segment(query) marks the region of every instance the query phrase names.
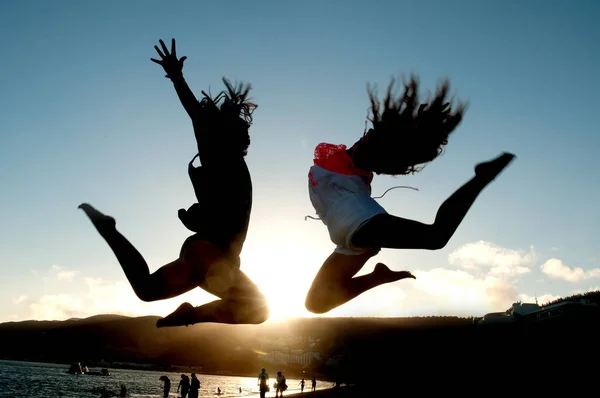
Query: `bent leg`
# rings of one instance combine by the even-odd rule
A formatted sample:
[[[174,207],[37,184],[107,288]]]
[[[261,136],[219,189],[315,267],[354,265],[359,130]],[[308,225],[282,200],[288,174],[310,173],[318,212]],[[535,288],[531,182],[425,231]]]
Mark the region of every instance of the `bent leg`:
[[[176,311],[164,318],[157,321],[157,327],[178,326],[207,322],[234,324],[260,324],[268,319],[269,313],[267,300],[250,278],[238,268],[228,263],[225,259],[219,262],[215,262],[208,270],[203,280],[198,286],[221,299],[213,301],[198,307],[194,307],[188,303],[183,303]]]
[[[399,249],[422,249],[435,250],[443,248],[451,238],[480,193],[513,159],[514,155],[506,153],[488,162],[481,163],[475,167],[475,176],[455,192],[440,206],[433,224],[426,224],[386,214],[379,215],[370,220],[357,231],[352,239],[352,243],[358,247],[375,247]]]
[[[172,262],[160,268],[155,272],[151,274],[148,266],[144,258],[137,250],[116,228],[116,224],[114,219],[103,214],[88,204],[82,204],[78,207],[83,210],[115,254],[128,280],[137,296],[142,300],[148,302],[171,298],[182,294],[196,287],[198,283],[195,270],[179,259]]]
[[[363,293],[377,286],[402,279],[415,277],[407,271],[392,271],[384,264],[378,263],[372,273],[358,277],[354,277],[373,254],[369,253],[357,255],[346,255],[333,252],[326,260],[318,272],[310,288],[305,301],[305,306],[310,312],[321,314],[328,312],[353,299]]]

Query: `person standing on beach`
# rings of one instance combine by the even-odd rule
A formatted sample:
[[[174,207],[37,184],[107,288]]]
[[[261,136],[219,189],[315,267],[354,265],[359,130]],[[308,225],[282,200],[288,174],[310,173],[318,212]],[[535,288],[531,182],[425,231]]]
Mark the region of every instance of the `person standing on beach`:
[[[162,376],[161,375],[160,380],[164,382],[163,390],[163,394],[164,398],[168,398],[169,392],[170,392],[171,384],[170,379],[166,376]]]
[[[312,384],[312,391],[316,391],[316,386],[317,382],[316,381],[316,377],[313,376],[311,384]]]
[[[79,205],[114,253],[136,295],[146,303],[175,297],[199,287],[220,299],[195,307],[185,301],[172,314],[157,320],[156,327],[184,326],[205,322],[232,324],[260,324],[268,319],[269,312],[267,300],[254,283],[240,268],[240,256],[247,234],[252,204],[252,181],[245,159],[250,142],[249,129],[252,123],[252,113],[257,106],[248,99],[250,85],[232,85],[227,79],[223,79],[227,89],[213,98],[203,91],[203,98],[198,101],[184,79],[182,69],[186,56],[177,59],[175,42],[173,38],[171,52],[160,39],[162,50],[154,46],[161,59],[150,59],[162,67],[173,84],[181,103],[191,119],[197,144],[197,153],[187,166],[197,201],[188,210],[180,209],[178,215],[183,225],[194,233],[183,242],[178,258],[151,273],[147,262],[134,246],[117,230],[115,219],[102,213],[86,202]],[[192,165],[196,157],[201,161],[199,168]],[[149,170],[150,175],[157,170]]]
[[[303,393],[304,388],[305,384],[305,382],[304,378],[302,378],[299,384],[300,384],[301,389],[301,393]]]
[[[181,398],[186,398],[190,387],[190,381],[187,375],[183,374],[182,373],[180,382],[176,391],[179,392],[181,388]]]
[[[261,371],[258,376],[259,389],[260,393],[260,398],[265,398],[266,393],[269,389],[268,385],[269,381],[269,376],[264,367],[263,369],[262,367]]]
[[[191,373],[191,381],[189,393],[189,398],[198,398],[199,394],[200,384],[200,382],[195,373]]]
[[[287,391],[286,377],[282,374],[281,370],[277,372],[276,383],[276,393],[275,397],[277,398],[279,393],[279,397],[283,398],[283,391]]]

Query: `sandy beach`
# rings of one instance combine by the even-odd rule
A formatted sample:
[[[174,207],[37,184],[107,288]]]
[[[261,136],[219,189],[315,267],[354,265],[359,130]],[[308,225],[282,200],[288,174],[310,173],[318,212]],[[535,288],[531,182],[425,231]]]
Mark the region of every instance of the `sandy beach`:
[[[357,395],[359,389],[356,387],[350,387],[343,386],[336,388],[335,387],[314,391],[310,391],[310,389],[305,389],[303,393],[297,392],[286,394],[284,392],[284,397],[296,398],[300,397],[307,398],[318,398],[357,397],[362,395]],[[267,393],[267,398],[273,397],[272,392]]]

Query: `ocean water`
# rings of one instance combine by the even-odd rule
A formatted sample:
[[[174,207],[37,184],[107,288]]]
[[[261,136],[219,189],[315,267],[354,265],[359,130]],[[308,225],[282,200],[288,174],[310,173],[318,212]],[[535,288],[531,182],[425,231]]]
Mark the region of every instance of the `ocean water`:
[[[150,397],[162,398],[163,384],[158,378],[163,375],[167,375],[171,381],[171,392],[169,396],[174,398],[179,396],[176,392],[181,373],[173,373],[152,371],[109,369],[111,376],[73,375],[66,373],[70,365],[51,364],[0,360],[0,397],[52,398],[56,397],[79,398],[98,398],[101,394],[92,392],[93,388],[105,387],[109,390],[119,394],[121,383],[126,385],[129,397],[135,398]],[[201,384],[199,397],[259,397],[256,377],[218,376],[197,374]],[[285,394],[300,392],[299,379],[288,379],[287,383],[289,387]],[[317,389],[331,388],[332,383],[317,380]],[[269,372],[271,383],[275,381],[276,371]],[[310,380],[306,380],[304,392],[310,391]],[[266,397],[274,397],[275,393],[272,388]],[[221,390],[221,395],[217,395],[218,386]],[[100,369],[90,368],[90,371],[99,371]],[[238,392],[241,386],[242,393]]]

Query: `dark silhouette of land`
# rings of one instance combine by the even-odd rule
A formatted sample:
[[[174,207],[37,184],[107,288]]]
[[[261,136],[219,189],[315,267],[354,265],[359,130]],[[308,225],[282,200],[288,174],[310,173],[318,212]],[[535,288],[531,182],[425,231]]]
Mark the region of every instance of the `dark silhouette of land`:
[[[94,366],[102,361],[110,367],[137,367],[169,370],[171,366],[190,366],[203,372],[252,376],[263,366],[274,371],[283,367],[288,377],[302,377],[302,370],[313,372],[321,379],[350,383],[371,391],[390,383],[389,388],[401,388],[403,383],[422,383],[420,390],[441,388],[446,382],[449,390],[476,385],[484,380],[503,382],[515,378],[546,377],[559,369],[576,370],[578,375],[575,386],[585,384],[584,373],[595,369],[592,363],[600,352],[598,341],[600,312],[596,310],[584,314],[576,312],[547,320],[485,325],[475,324],[472,318],[446,317],[382,318],[310,318],[251,325],[227,325],[211,323],[175,328],[156,328],[156,315],[135,318],[113,315],[99,315],[88,318],[63,321],[33,321],[0,323],[0,358],[5,359],[63,363],[78,361]],[[322,356],[308,365],[296,364],[278,365],[268,362],[260,353],[295,350],[299,352],[319,352]],[[600,303],[600,291],[563,300],[583,298]],[[552,383],[566,383],[572,376],[562,376]]]

